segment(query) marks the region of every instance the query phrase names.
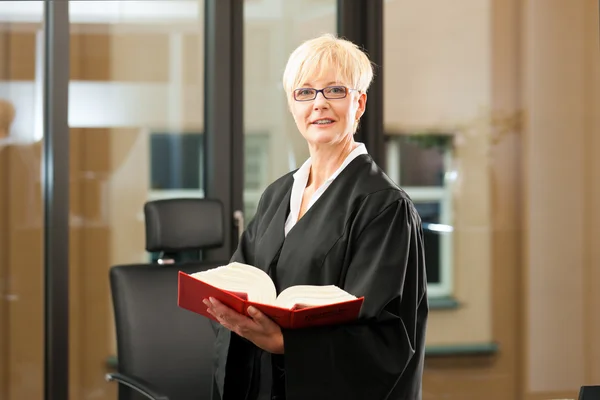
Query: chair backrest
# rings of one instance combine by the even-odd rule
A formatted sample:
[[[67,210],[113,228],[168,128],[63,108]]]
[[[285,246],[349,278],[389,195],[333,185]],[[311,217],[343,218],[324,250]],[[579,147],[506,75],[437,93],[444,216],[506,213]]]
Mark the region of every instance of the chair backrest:
[[[600,386],[582,386],[580,389],[578,400],[595,400],[600,399]]]
[[[210,199],[169,199],[147,202],[144,207],[146,238],[146,251],[151,252],[163,252],[161,260],[169,260],[169,256],[189,250],[204,250],[222,246],[224,239],[224,228],[223,207],[221,201]]]
[[[183,263],[122,265],[112,267],[109,273],[115,319],[119,372],[141,378],[163,391],[171,400],[198,399],[209,399],[212,381],[214,332],[208,320],[177,306],[177,281],[178,271],[192,273],[222,265],[228,261],[218,262],[197,262]],[[219,246],[223,241],[222,211],[219,202],[202,199],[178,199],[152,202],[145,205],[146,223],[146,248],[150,251],[159,251],[172,255],[179,251]],[[124,385],[119,385],[119,400],[144,398]]]

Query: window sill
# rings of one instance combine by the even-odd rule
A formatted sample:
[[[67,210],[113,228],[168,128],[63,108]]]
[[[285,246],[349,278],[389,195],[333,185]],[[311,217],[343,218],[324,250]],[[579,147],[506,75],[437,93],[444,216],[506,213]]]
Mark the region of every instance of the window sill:
[[[496,343],[490,342],[488,343],[476,343],[468,344],[446,345],[439,345],[427,346],[425,351],[426,357],[443,357],[466,356],[489,356],[494,355],[499,351],[499,347]]]
[[[430,297],[428,300],[429,304],[429,308],[432,310],[458,309],[460,307],[460,303],[454,298],[450,296],[445,296],[443,297]]]

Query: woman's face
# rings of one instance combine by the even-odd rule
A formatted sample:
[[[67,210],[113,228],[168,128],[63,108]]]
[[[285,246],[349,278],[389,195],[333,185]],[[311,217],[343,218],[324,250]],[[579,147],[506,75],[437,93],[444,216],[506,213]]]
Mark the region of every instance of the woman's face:
[[[309,99],[311,91],[301,89],[323,89],[334,86],[339,86],[349,89],[335,88],[328,89],[326,93],[318,92],[315,99],[304,101],[298,101],[292,98],[290,107],[296,124],[303,137],[312,145],[327,144],[336,144],[353,135],[355,122],[361,117],[364,112],[366,104],[366,94],[356,91],[345,82],[336,81],[336,73],[330,72],[317,79],[306,82],[299,87],[300,91],[296,92],[297,96],[304,96]],[[346,93],[344,98],[332,98],[342,96]]]

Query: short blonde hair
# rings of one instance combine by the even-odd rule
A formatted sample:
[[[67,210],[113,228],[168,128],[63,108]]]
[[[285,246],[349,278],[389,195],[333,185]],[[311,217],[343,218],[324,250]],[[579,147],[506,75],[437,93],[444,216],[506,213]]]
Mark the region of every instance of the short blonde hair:
[[[325,34],[306,41],[294,50],[290,56],[283,75],[283,87],[289,99],[293,91],[309,79],[317,79],[333,68],[339,79],[362,93],[366,93],[373,79],[373,66],[367,55],[355,44],[347,40],[338,38],[331,34]]]

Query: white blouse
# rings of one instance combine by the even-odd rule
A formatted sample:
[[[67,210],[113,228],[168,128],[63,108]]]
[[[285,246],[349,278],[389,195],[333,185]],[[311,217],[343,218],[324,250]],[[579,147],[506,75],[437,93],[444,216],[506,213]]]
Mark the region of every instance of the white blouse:
[[[287,236],[288,233],[297,222],[303,195],[305,189],[308,181],[312,159],[308,158],[304,163],[293,175],[294,179],[290,200],[290,212],[285,224],[285,235]],[[365,145],[359,142],[359,146],[350,153],[339,168],[318,188],[312,196],[306,210],[308,210],[322,195],[333,181],[343,170],[353,160],[360,155],[364,154],[368,154]]]

